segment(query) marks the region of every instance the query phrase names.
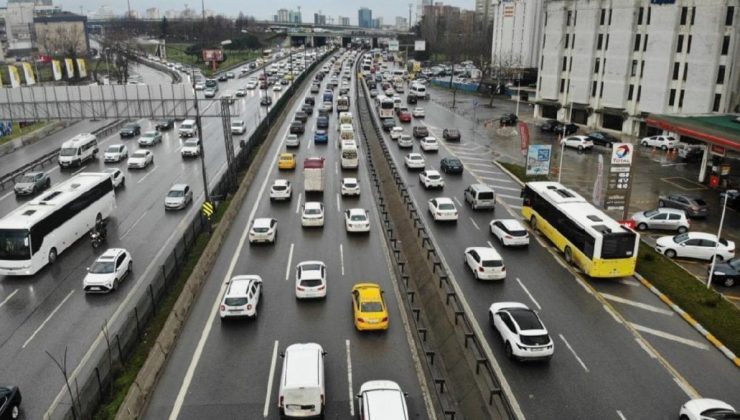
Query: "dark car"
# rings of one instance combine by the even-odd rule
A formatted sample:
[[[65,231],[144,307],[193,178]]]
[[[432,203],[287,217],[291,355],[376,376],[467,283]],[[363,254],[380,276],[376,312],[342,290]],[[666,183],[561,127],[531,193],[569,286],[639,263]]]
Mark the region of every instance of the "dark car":
[[[14,191],[17,196],[27,195],[31,195],[50,187],[50,178],[48,174],[44,172],[28,172],[21,177],[14,185]]]
[[[272,100],[270,96],[263,96],[260,100],[260,104],[263,106],[268,106],[272,104]]]
[[[227,75],[224,73],[225,74],[220,74],[217,79],[220,82],[226,82],[228,79]]]
[[[669,194],[659,196],[658,206],[661,207],[677,208],[685,211],[686,215],[690,217],[706,217],[709,213],[709,206],[702,198],[680,193],[671,193]]]
[[[461,136],[459,130],[454,128],[450,128],[452,129],[444,129],[443,132],[443,138],[448,141],[459,141],[461,140]]]
[[[561,134],[563,133],[563,130],[565,130],[565,136],[570,135],[576,133],[578,130],[578,126],[575,124],[571,123],[563,124],[565,123],[558,122],[553,131],[554,133]]]
[[[505,114],[500,117],[499,121],[502,126],[512,126],[516,125],[518,121],[518,117],[514,114]]]
[[[418,100],[416,96],[414,95],[409,94],[408,96],[407,94],[407,98],[406,100],[407,104],[417,104]]]
[[[302,112],[309,116],[313,115],[314,109],[314,107],[310,104],[303,104],[301,107]]]
[[[133,137],[140,134],[141,128],[138,123],[127,123],[120,129],[119,134],[121,138],[129,137]]]
[[[395,120],[392,118],[384,118],[382,121],[382,127],[384,131],[389,132],[396,124],[395,125]]]
[[[740,280],[740,258],[736,257],[726,261],[716,261],[712,278],[713,283],[721,284],[726,287],[732,287],[738,284]],[[711,265],[707,271],[711,270]]]
[[[606,146],[604,147],[611,148],[614,143],[622,142],[619,139],[607,133],[599,131],[588,133],[587,137],[592,140],[595,145]]]
[[[0,386],[0,420],[18,419],[20,416],[20,406],[22,401],[22,397],[19,388],[16,386],[10,386],[4,387]]]
[[[554,132],[556,127],[560,124],[557,120],[554,120],[550,119],[552,120],[547,120],[542,124],[540,126],[540,130],[543,132]]]
[[[293,121],[290,126],[290,134],[303,134],[305,131],[305,126],[303,122],[299,121]]]
[[[310,104],[311,106],[315,106],[315,97],[311,96],[306,96],[304,100],[305,105],[306,104]]]
[[[425,126],[414,126],[413,129],[412,133],[415,138],[423,138],[429,136],[429,132],[427,127]]]
[[[446,157],[441,160],[440,165],[441,170],[445,173],[458,174],[462,174],[464,168],[463,164],[459,159],[452,157]]]
[[[160,130],[165,130],[172,129],[174,126],[174,119],[170,118],[165,118],[158,120],[155,124],[155,129]]]
[[[297,121],[300,121],[304,123],[307,121],[308,117],[307,113],[306,113],[302,111],[298,111],[297,113],[296,111],[295,118],[293,118]]]
[[[320,129],[327,129],[329,126],[329,117],[324,115],[320,115],[317,119],[316,123],[316,127]]]

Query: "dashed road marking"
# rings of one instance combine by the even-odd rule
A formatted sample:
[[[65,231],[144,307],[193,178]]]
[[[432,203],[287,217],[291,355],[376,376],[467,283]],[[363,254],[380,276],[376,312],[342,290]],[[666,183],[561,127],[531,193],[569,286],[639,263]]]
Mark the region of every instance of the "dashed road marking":
[[[669,316],[675,315],[673,311],[657,307],[652,305],[627,299],[617,296],[605,293],[600,293],[603,297],[609,300],[620,303],[635,307],[649,311]]]
[[[516,280],[519,284],[520,286],[539,310],[541,311],[542,309],[541,305],[537,302],[529,291],[517,276]]]
[[[355,414],[354,411],[354,397],[353,393],[352,370],[351,358],[350,345],[350,341],[348,338],[345,342],[346,346],[347,366],[348,386],[349,396],[350,414],[353,418]]]
[[[473,218],[471,217],[469,217],[470,220],[474,227],[478,230],[480,230],[480,228]]]
[[[293,253],[294,249],[294,243],[291,243],[289,252],[288,261],[286,267],[285,281],[289,280],[291,270]]]
[[[18,289],[16,289],[11,293],[1,302],[0,303],[0,309],[18,292]]]
[[[559,334],[559,336],[566,346],[570,351],[576,359],[578,362],[588,374],[589,370],[581,358],[580,358],[572,347],[562,334]]]
[[[75,290],[71,290],[65,297],[55,308],[39,326],[25,342],[22,346],[22,348],[25,348],[41,330],[61,308],[66,301],[70,298],[74,291]]]
[[[264,406],[263,413],[263,417],[266,418],[269,413],[269,404],[271,396],[272,387],[276,364],[278,352],[278,347],[279,343],[277,340],[274,342],[274,346],[272,355],[270,368],[267,386]]]

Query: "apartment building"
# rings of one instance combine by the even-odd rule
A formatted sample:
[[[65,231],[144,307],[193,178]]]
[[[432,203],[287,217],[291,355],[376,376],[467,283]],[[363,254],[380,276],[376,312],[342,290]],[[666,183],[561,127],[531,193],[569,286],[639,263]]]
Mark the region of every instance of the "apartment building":
[[[530,68],[537,68],[539,61],[544,19],[544,0],[524,0],[516,2],[498,0],[494,0],[490,8],[490,13],[493,23],[492,56],[492,62],[495,67]]]
[[[644,119],[649,114],[685,114],[724,113],[734,111],[738,105],[740,74],[738,69],[740,22],[738,13],[740,0],[591,0],[550,0],[545,3],[544,24],[534,116],[570,120],[578,124],[614,130],[641,136],[646,130]]]

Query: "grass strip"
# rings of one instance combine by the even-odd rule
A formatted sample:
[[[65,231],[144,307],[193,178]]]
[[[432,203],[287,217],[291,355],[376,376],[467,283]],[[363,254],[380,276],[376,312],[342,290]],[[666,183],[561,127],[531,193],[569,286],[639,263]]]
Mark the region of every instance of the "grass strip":
[[[197,236],[193,246],[185,258],[186,262],[175,282],[170,285],[170,289],[158,307],[155,316],[148,322],[143,330],[142,340],[137,344],[125,364],[115,376],[111,391],[108,397],[104,399],[93,418],[97,420],[114,420],[116,415],[128,392],[130,387],[134,382],[149,353],[166,321],[186,282],[196,265],[202,253],[208,244],[210,237],[206,229]],[[221,219],[231,202],[230,196],[219,205],[213,219],[214,228]]]
[[[0,144],[3,144],[13,140],[21,136],[32,132],[42,128],[48,124],[48,121],[38,121],[21,129],[18,122],[13,123],[12,128],[12,134],[0,137]]]
[[[173,43],[166,46],[167,57],[167,61],[189,65],[195,65],[201,72],[204,76],[209,77],[213,75],[212,67],[206,63],[202,62],[200,56],[195,63],[196,56],[184,53],[192,44],[180,43]],[[260,56],[260,51],[244,50],[230,50],[226,49],[224,52],[226,59],[217,66],[216,71],[242,62],[254,60]],[[150,54],[154,54],[156,46],[147,46],[146,51]]]
[[[650,282],[677,305],[689,314],[707,330],[711,333],[736,355],[740,354],[740,309],[722,297],[718,292],[711,288],[707,288],[705,284],[686,271],[675,262],[654,250],[651,246],[643,242],[639,248],[637,267],[637,272]],[[500,164],[524,182],[546,180],[545,176],[530,177],[525,175],[525,168],[521,165],[498,161]]]

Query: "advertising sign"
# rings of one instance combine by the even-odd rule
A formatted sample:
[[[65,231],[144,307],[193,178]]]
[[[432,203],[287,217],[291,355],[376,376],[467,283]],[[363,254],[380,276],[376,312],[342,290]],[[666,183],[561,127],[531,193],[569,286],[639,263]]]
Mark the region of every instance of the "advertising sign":
[[[388,44],[388,50],[391,51],[399,51],[399,41],[395,40],[393,41],[389,41]]]
[[[530,138],[527,124],[520,120],[517,124],[521,140],[521,151],[523,156],[527,156],[527,150],[530,142]]]
[[[219,49],[203,49],[202,52],[203,60],[207,62],[223,62],[223,50]]]
[[[634,145],[627,143],[615,143],[612,148],[611,159],[611,164],[607,179],[606,191],[604,199],[604,209],[608,211],[622,211],[622,219],[627,219],[632,184],[631,171],[632,157],[634,153]]]
[[[52,60],[53,77],[55,81],[58,81],[62,79],[62,71],[61,62],[58,60]]]
[[[634,146],[630,143],[614,143],[612,148],[611,163],[613,165],[631,165],[634,152]]]
[[[80,77],[81,78],[87,77],[87,72],[85,63],[84,59],[80,58],[79,58],[75,61],[77,61],[78,69]]]
[[[20,87],[21,83],[20,76],[18,70],[18,68],[13,65],[8,65],[8,70],[12,89],[13,88]]]
[[[426,42],[423,40],[416,40],[414,43],[414,51],[425,51],[426,47]]]
[[[537,145],[529,145],[527,153],[526,174],[529,175],[545,175],[549,174],[550,165],[552,153],[552,145],[535,144]]]
[[[25,62],[21,64],[24,72],[24,76],[26,81],[26,85],[29,86],[33,85],[36,83],[35,76],[34,74],[32,65],[29,63]]]
[[[67,74],[67,78],[70,79],[74,77],[74,67],[73,60],[70,58],[65,58],[65,65]]]
[[[717,156],[724,157],[726,152],[726,149],[722,146],[720,146],[712,144],[711,146],[710,144],[710,153]]]

